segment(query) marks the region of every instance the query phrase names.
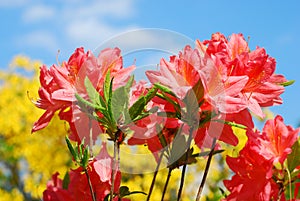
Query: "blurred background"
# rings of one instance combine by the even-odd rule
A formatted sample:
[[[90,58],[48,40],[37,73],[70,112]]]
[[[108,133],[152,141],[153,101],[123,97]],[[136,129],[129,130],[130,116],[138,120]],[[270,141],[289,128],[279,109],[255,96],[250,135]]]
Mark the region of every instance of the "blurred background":
[[[50,126],[44,131],[31,135],[30,131],[33,123],[43,112],[35,108],[28,98],[26,92],[29,91],[30,97],[37,97],[36,92],[38,88],[38,68],[43,62],[49,66],[60,61],[67,60],[76,48],[82,46],[87,50],[94,50],[113,37],[128,31],[143,28],[158,28],[171,30],[184,35],[192,41],[209,39],[212,33],[220,32],[227,36],[233,33],[243,33],[246,39],[249,37],[249,45],[252,50],[257,46],[264,47],[269,55],[275,58],[277,62],[277,68],[276,73],[285,75],[288,80],[297,80],[294,84],[286,88],[286,92],[282,96],[284,101],[283,105],[271,107],[271,111],[275,114],[280,114],[284,117],[285,123],[295,127],[299,125],[300,115],[299,93],[300,89],[300,65],[299,60],[300,34],[300,1],[294,0],[284,2],[278,1],[261,1],[255,0],[247,2],[243,1],[208,1],[200,0],[180,1],[112,0],[108,1],[58,0],[49,1],[33,0],[0,0],[0,67],[1,73],[0,98],[0,200],[40,200],[42,192],[51,176],[55,171],[59,171],[62,176],[71,164],[70,158],[65,147],[64,141],[61,140],[65,134],[63,123],[55,119]],[[141,35],[129,42],[140,43],[147,37]],[[160,43],[162,38],[151,38],[151,44]],[[145,183],[150,180],[139,179]]]

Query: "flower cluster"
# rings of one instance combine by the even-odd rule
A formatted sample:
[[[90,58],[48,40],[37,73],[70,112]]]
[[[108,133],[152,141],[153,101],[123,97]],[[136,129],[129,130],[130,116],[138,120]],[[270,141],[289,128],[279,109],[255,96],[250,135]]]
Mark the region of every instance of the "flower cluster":
[[[300,128],[294,129],[290,126],[285,125],[281,116],[276,116],[275,119],[268,120],[265,125],[262,132],[250,130],[247,131],[248,140],[246,145],[240,152],[238,158],[233,158],[229,157],[226,159],[229,166],[235,174],[231,179],[224,181],[225,186],[229,189],[230,195],[224,200],[277,200],[281,198],[280,200],[285,200],[285,196],[283,192],[282,186],[284,186],[291,181],[292,177],[288,178],[288,172],[298,171],[293,158],[286,158],[292,152],[291,148],[297,140]],[[295,196],[299,192],[295,191]],[[289,195],[291,199],[294,195]]]
[[[109,156],[106,147],[105,142],[98,156],[96,156],[94,160],[88,162],[88,167],[85,171],[81,166],[74,170],[71,170],[65,177],[64,181],[58,178],[59,172],[55,173],[52,177],[52,180],[48,182],[47,186],[47,190],[44,191],[43,196],[44,201],[51,201],[55,200],[60,201],[87,200],[92,200],[92,195],[89,186],[88,182],[91,182],[92,186],[95,191],[93,191],[94,195],[97,200],[104,200],[109,193],[112,185],[111,181],[113,161],[113,158]],[[114,193],[118,194],[119,189],[121,181],[121,174],[119,170],[114,173],[115,178],[114,183]],[[118,195],[114,197],[114,200],[121,200],[128,201],[128,199],[119,197]],[[87,174],[83,174],[86,170]]]
[[[68,141],[68,146],[75,162],[80,166],[69,173],[70,182],[62,182],[55,173],[44,194],[44,200],[75,200],[81,198],[87,200],[119,200],[128,195],[141,192],[130,192],[128,187],[120,186],[121,176],[118,166],[120,158],[119,151],[124,144],[133,145],[145,144],[157,160],[157,170],[164,156],[166,159],[169,172],[163,193],[162,200],[167,189],[169,178],[173,169],[182,167],[181,183],[178,192],[178,200],[180,200],[184,182],[184,177],[187,165],[194,163],[201,157],[208,157],[207,168],[212,155],[222,152],[217,140],[234,146],[238,144],[238,139],[233,132],[232,127],[238,127],[247,130],[248,142],[237,158],[227,158],[228,165],[236,174],[232,179],[224,182],[230,193],[224,200],[269,200],[283,197],[288,185],[298,176],[297,165],[286,166],[288,155],[294,154],[291,147],[298,142],[298,130],[285,126],[280,116],[267,122],[262,133],[255,131],[251,113],[263,118],[262,108],[282,103],[280,96],[284,91],[284,86],[290,84],[284,76],[275,74],[276,63],[274,58],[270,57],[262,47],[251,51],[242,34],[234,34],[228,39],[220,33],[215,33],[210,40],[201,41],[197,40],[194,48],[187,46],[177,55],[171,56],[169,61],[161,59],[158,70],[145,72],[151,84],[144,81],[136,82],[130,74],[134,69],[134,65],[123,69],[121,53],[118,48],[104,50],[96,57],[90,52],[85,53],[83,48],[78,48],[68,61],[59,66],[54,65],[49,68],[42,66],[40,72],[40,80],[39,99],[35,102],[36,106],[46,111],[34,125],[32,132],[45,128],[57,110],[60,118],[68,122],[70,130],[69,138],[79,145],[75,147]],[[100,134],[105,136],[114,144],[114,157],[110,158],[106,151],[105,142],[99,155],[95,157],[90,150]],[[205,182],[201,182],[197,196],[198,201]],[[156,174],[146,199],[149,201]],[[195,154],[195,146],[204,151]],[[288,180],[286,175],[295,172]],[[205,152],[205,148],[210,148],[210,152]],[[254,184],[256,189],[250,190]],[[81,183],[77,187],[74,183]]]

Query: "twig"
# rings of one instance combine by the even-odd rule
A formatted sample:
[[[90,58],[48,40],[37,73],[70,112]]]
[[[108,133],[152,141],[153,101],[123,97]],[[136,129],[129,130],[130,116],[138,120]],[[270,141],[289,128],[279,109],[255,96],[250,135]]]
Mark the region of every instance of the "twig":
[[[216,138],[214,138],[213,141],[210,153],[209,154],[205,169],[202,180],[197,193],[196,201],[199,201],[201,196],[202,191],[204,187],[204,186],[208,173],[212,158],[214,150],[216,143]]]
[[[89,174],[88,175],[88,170],[86,169],[84,169],[84,171],[86,175],[88,182],[90,191],[92,196],[92,200],[95,201],[96,201],[96,197],[94,193],[92,185]]]
[[[153,190],[157,174],[162,160],[164,152],[164,149],[161,154],[155,170],[152,181],[150,187],[147,197],[146,201],[149,201]]]
[[[169,168],[169,169],[166,181],[164,187],[161,200],[162,201],[164,200],[164,198],[167,188],[171,175],[171,173],[173,169]]]
[[[110,198],[110,201],[114,200],[113,199],[114,189],[115,175],[115,171],[116,161],[118,150],[118,146],[117,137],[114,141],[114,146],[113,161],[112,167],[111,182]]]
[[[186,156],[185,160],[185,164],[183,166],[181,176],[180,186],[178,191],[177,200],[178,201],[180,201],[181,196],[184,184],[186,168],[187,168],[187,164],[189,153],[188,153],[191,143],[193,135],[194,128],[192,127],[190,127],[188,140],[187,143],[187,148],[185,156]]]

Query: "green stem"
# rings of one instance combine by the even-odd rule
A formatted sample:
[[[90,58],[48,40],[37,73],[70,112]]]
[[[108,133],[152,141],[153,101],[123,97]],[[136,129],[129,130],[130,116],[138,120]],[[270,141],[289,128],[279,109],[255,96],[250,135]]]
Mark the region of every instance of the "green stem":
[[[96,197],[94,192],[93,189],[89,174],[88,173],[87,169],[84,169],[84,171],[86,175],[88,182],[90,191],[92,196],[92,200],[95,201],[96,201]]]
[[[110,198],[110,201],[114,200],[113,199],[114,191],[115,173],[116,165],[116,161],[118,150],[118,146],[117,137],[114,141],[114,146],[113,161],[112,167],[111,180]]]
[[[89,118],[89,131],[90,145],[89,150],[90,148],[90,157],[92,158],[93,157],[93,153],[92,149],[93,145],[93,137],[92,124],[92,120],[93,119]]]
[[[172,170],[170,167],[169,169],[166,181],[164,187],[161,200],[162,201],[164,200],[164,198],[167,188],[171,175]]]
[[[188,154],[189,149],[191,144],[191,142],[193,138],[193,134],[194,128],[192,127],[190,127],[188,140],[187,142],[187,146],[186,153],[185,164],[183,166],[181,176],[180,186],[178,191],[177,200],[178,201],[180,201],[181,196],[184,184],[186,168],[187,168]]]
[[[164,152],[164,149],[161,154],[155,170],[152,181],[150,187],[147,197],[146,201],[149,201],[153,190],[157,174],[162,160]]]
[[[212,158],[214,151],[214,150],[216,143],[216,138],[214,138],[213,141],[210,153],[209,154],[205,169],[202,180],[197,193],[196,201],[199,201],[201,196],[202,191],[204,187],[204,186],[208,173]]]

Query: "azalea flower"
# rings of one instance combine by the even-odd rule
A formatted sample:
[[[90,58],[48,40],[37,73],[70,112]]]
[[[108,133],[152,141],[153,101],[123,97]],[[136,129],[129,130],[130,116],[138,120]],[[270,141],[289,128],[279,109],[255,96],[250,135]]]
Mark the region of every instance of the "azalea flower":
[[[176,56],[170,56],[170,62],[166,61],[165,59],[161,59],[160,64],[160,71],[147,71],[146,74],[149,80],[152,84],[159,83],[170,88],[174,92],[178,98],[182,100],[186,95],[189,90],[199,81],[200,77],[197,69],[200,65],[200,56],[198,50],[194,50],[189,46],[185,46],[183,53],[180,52],[178,57]]]
[[[67,190],[63,188],[63,181],[59,178],[58,177],[59,173],[57,171],[56,173],[52,175],[52,180],[50,180],[47,184],[47,188],[43,193],[43,200],[46,201],[71,201],[73,200],[72,197]]]
[[[43,200],[48,201],[65,201],[88,200],[92,200],[92,196],[90,192],[88,180],[86,175],[82,167],[78,167],[68,173],[70,178],[69,184],[64,188],[62,184],[62,180],[58,178],[59,173],[55,173],[52,177],[52,180],[48,182],[47,187],[43,194]],[[95,158],[95,159],[89,162],[87,169],[95,195],[97,201],[102,201],[110,192],[111,187],[112,183],[112,172],[113,158],[108,154],[105,143],[103,143],[100,153]],[[121,181],[121,173],[118,168],[118,164],[116,164],[114,186],[114,193],[117,195],[118,193]],[[130,199],[122,198],[123,201],[127,201]],[[113,200],[118,200],[118,196],[116,196]]]
[[[258,200],[256,201],[276,200],[278,195],[279,187],[272,178],[272,171],[273,165],[272,161],[266,159],[252,149],[252,145],[248,143],[240,153],[240,156],[237,158],[226,157],[226,162],[230,168],[230,169],[236,174],[232,176],[231,180],[225,180],[224,184],[230,193],[224,200],[229,201],[238,200],[249,201]]]
[[[87,99],[88,97],[87,93],[85,89],[84,81],[87,76],[101,96],[103,93],[103,85],[106,74],[109,70],[111,77],[115,77],[113,84],[113,89],[123,85],[130,79],[130,73],[135,69],[134,65],[123,69],[123,62],[120,49],[116,48],[112,49],[108,48],[101,51],[97,58],[89,51],[85,53],[83,48],[77,48],[67,62],[63,62],[62,66],[52,65],[49,70],[44,64],[40,69],[40,80],[41,86],[39,90],[39,99],[35,103],[36,106],[46,111],[33,126],[32,132],[35,132],[46,127],[49,123],[56,112],[59,111],[59,118],[66,121],[70,124],[70,139],[80,142],[84,137],[86,143],[89,143],[90,137],[89,132],[91,123],[92,127],[92,140],[94,141],[103,129],[101,127],[96,121],[90,119],[79,107],[76,103],[77,101],[75,97],[76,93]]]
[[[287,158],[287,155],[292,152],[291,148],[298,138],[298,135],[300,128],[294,129],[290,126],[285,125],[281,116],[276,116],[275,119],[268,120],[265,125],[261,134],[259,131],[253,131],[253,129],[248,129],[247,134],[248,140],[244,148],[240,152],[238,158],[228,157],[225,159],[230,169],[236,174],[229,180],[225,180],[224,184],[230,192],[229,196],[224,199],[225,201],[232,200],[278,200],[278,197],[284,197],[284,194],[279,194],[281,186],[280,187],[281,180],[277,181],[278,177],[278,173],[282,175],[286,173],[282,169],[278,169],[278,161],[281,165],[280,168],[284,168],[284,162]]]
[[[206,53],[211,59],[217,67],[217,69],[223,81],[225,86],[228,85],[228,81],[234,77],[234,79],[241,79],[240,84],[236,86],[242,87],[241,93],[234,96],[236,103],[238,98],[240,101],[240,106],[246,105],[246,107],[240,107],[240,110],[247,108],[260,117],[264,116],[261,107],[276,105],[282,103],[280,96],[284,91],[284,87],[279,84],[286,82],[286,79],[281,75],[274,74],[276,66],[276,61],[266,53],[265,49],[259,47],[251,52],[242,34],[232,34],[229,41],[220,32],[212,35],[211,40],[207,40],[202,43],[198,40],[197,43],[198,48]]]
[[[291,150],[292,145],[296,142],[300,128],[295,129],[290,126],[286,126],[284,123],[283,119],[280,115],[276,115],[275,119],[269,120],[266,122],[262,132],[257,140],[259,140],[261,145],[257,148],[260,149],[260,153],[266,158],[272,160],[274,164],[278,162],[282,164],[284,164],[283,163],[287,157],[287,155],[291,153],[292,149]]]

